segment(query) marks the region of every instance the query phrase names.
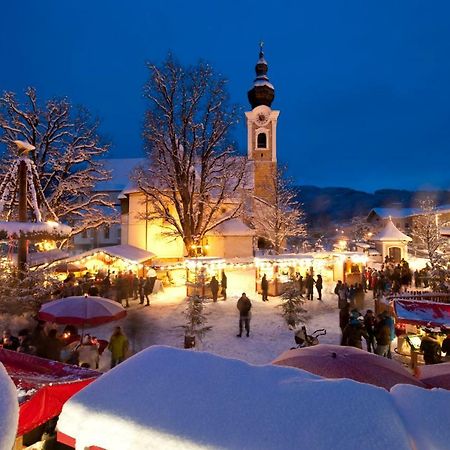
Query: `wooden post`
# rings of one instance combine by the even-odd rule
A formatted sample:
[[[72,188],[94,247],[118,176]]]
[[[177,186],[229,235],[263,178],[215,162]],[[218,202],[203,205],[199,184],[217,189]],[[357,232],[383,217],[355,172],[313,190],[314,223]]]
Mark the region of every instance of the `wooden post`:
[[[18,183],[19,187],[18,198],[19,203],[18,208],[18,220],[23,223],[28,221],[27,220],[27,167],[25,161],[21,160],[19,165],[18,176]],[[24,236],[19,236],[18,245],[18,275],[20,279],[24,278],[27,267],[28,252],[27,245],[27,240]]]

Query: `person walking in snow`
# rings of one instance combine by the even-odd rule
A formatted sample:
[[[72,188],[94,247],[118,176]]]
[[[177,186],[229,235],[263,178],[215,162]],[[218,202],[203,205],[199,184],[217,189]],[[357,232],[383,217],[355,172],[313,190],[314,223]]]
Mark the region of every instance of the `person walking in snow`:
[[[219,283],[215,276],[212,276],[210,283],[209,283],[212,295],[213,301],[217,303],[219,287]]]
[[[315,283],[316,284],[316,288],[318,293],[318,300],[322,301],[322,297],[323,281],[321,274],[317,275],[317,279]]]
[[[239,299],[237,303],[237,308],[239,311],[240,316],[239,319],[239,334],[237,334],[237,338],[242,336],[243,327],[245,326],[246,336],[249,337],[250,329],[250,325],[251,313],[250,313],[252,306],[250,299],[246,295],[246,293],[242,293],[242,295]]]
[[[269,285],[266,274],[264,274],[261,280],[262,302],[263,301],[268,301],[268,293]]]
[[[110,338],[109,342],[108,347],[111,353],[111,368],[115,367],[118,364],[124,361],[126,357],[128,349],[128,341],[126,337],[123,333],[120,326],[116,326],[114,332]]]

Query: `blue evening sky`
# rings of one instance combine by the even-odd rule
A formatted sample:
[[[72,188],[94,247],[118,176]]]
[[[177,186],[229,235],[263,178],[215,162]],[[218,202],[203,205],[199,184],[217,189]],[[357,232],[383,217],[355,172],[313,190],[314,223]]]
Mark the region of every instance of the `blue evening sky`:
[[[248,109],[247,94],[253,80],[259,40],[264,40],[270,79],[277,89],[273,108],[281,110],[278,132],[278,156],[298,183],[322,186],[347,186],[369,191],[380,188],[450,187],[450,137],[450,1],[391,0],[239,1],[136,1],[93,0],[61,1],[9,0],[1,3],[2,23],[0,30],[0,90],[23,92],[28,85],[36,86],[41,97],[67,96],[75,103],[83,104],[102,119],[102,134],[113,142],[112,157],[140,156],[142,151],[141,132],[145,103],[142,97],[142,87],[147,77],[145,61],[161,61],[170,49],[183,63],[194,63],[203,57],[228,79],[232,101]],[[244,152],[247,141],[244,119],[234,133]]]

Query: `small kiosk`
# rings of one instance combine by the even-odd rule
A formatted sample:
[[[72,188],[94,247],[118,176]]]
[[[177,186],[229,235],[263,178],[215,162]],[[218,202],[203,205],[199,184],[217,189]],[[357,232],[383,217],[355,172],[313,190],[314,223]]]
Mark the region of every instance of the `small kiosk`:
[[[256,274],[256,291],[262,294],[261,285],[261,279],[265,273],[269,284],[268,296],[278,296],[283,294],[292,284],[295,279],[297,273],[304,277],[308,273],[313,273],[313,260],[312,256],[303,254],[285,254],[281,255],[270,255],[255,258]]]
[[[189,258],[185,259],[186,273],[186,280],[187,296],[192,296],[197,295],[203,298],[212,298],[212,295],[209,284],[214,275],[220,284],[221,278],[221,271],[225,266],[225,261],[223,258],[213,257],[198,257],[196,258]]]
[[[403,259],[407,260],[408,256],[408,243],[412,241],[412,238],[401,232],[394,224],[390,218],[386,225],[377,235],[372,238],[378,251],[382,256],[382,262],[387,258],[394,263],[399,263]]]
[[[366,254],[359,252],[341,252],[333,254],[335,258],[334,271],[334,280],[336,281],[341,280],[349,285],[362,283],[362,275],[368,259]]]

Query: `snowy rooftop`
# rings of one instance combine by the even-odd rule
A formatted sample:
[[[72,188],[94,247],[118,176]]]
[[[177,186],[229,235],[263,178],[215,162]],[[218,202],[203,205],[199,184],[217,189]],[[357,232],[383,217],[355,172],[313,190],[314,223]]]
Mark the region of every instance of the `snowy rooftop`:
[[[106,169],[111,171],[111,180],[99,182],[94,189],[97,191],[122,191],[130,182],[130,176],[134,168],[145,161],[145,158],[109,158],[107,159],[102,159],[101,161]]]
[[[231,219],[219,225],[212,230],[208,234],[218,235],[225,236],[255,236],[255,231],[250,228],[239,218],[234,218],[236,219]]]
[[[388,220],[385,227],[371,239],[374,241],[412,241],[412,238],[403,233],[393,224],[392,220]]]
[[[58,431],[75,439],[77,449],[97,446],[110,450],[124,450],[142,448],[165,449],[258,449],[285,450],[301,448],[319,450],[331,449],[338,450],[363,448],[369,450],[394,448],[398,450],[445,448],[450,440],[450,392],[445,390],[428,390],[406,385],[396,385],[390,393],[383,389],[343,379],[326,380],[298,369],[268,365],[257,366],[207,353],[182,350],[159,346],[147,348],[102,376],[66,402],[58,422]],[[112,390],[121,395],[111,395]]]
[[[125,244],[111,246],[107,247],[95,248],[74,256],[66,259],[65,262],[70,262],[77,261],[82,258],[96,254],[101,252],[109,255],[113,257],[116,257],[127,260],[133,263],[142,263],[151,259],[156,255],[149,251],[136,247]]]

